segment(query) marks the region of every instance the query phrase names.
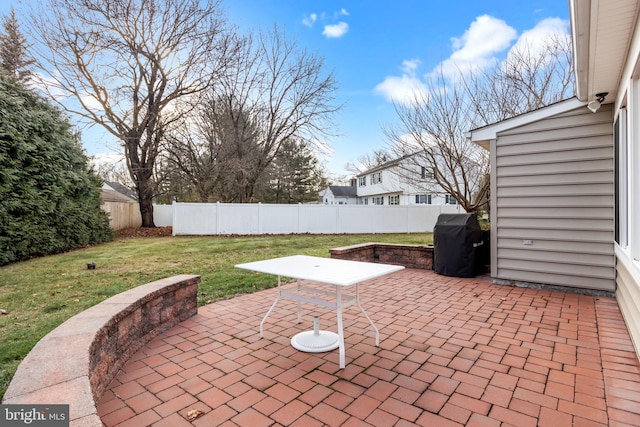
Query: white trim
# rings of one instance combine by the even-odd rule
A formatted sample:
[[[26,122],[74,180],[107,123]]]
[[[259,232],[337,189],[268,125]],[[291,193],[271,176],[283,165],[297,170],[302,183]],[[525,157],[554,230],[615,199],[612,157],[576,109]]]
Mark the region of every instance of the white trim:
[[[628,184],[627,193],[629,206],[628,211],[630,214],[628,224],[628,246],[631,259],[636,261],[640,261],[640,225],[637,220],[633,220],[633,213],[640,212],[640,187],[637,182],[640,178],[640,144],[632,142],[639,140],[640,134],[640,76],[634,76],[631,85],[630,107],[628,112],[630,115],[627,119],[630,124],[630,143],[627,148],[628,164]]]
[[[618,200],[616,200],[616,206],[618,218],[618,234],[619,245],[624,248],[628,247],[629,237],[629,218],[632,218],[629,211],[630,199],[629,187],[631,183],[629,181],[630,174],[629,159],[628,116],[627,118],[628,110],[625,108],[619,108],[617,119],[613,121],[618,123],[618,158],[615,159],[618,185]]]
[[[555,115],[564,113],[587,105],[585,102],[579,101],[576,97],[556,103],[500,122],[470,131],[469,136],[471,141],[478,144],[487,147],[489,141],[496,139],[498,133],[534,122],[546,119]]]
[[[639,280],[637,279],[640,278],[640,262],[636,261],[631,258],[629,253],[627,249],[620,247],[618,244],[614,244],[614,251],[617,261],[623,264],[624,266],[635,280]]]
[[[584,0],[569,0],[569,14],[571,22],[571,33],[573,48],[574,73],[576,77],[576,95],[578,99],[588,101],[589,56],[588,43],[591,37],[590,30],[590,5],[586,6]],[[578,1],[582,1],[584,7],[579,7]]]

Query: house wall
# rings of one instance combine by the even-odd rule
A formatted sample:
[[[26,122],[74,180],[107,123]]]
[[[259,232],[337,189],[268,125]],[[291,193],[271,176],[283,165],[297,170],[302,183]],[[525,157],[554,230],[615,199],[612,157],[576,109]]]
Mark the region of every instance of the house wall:
[[[620,190],[622,203],[618,206],[620,225],[620,234],[624,236],[615,244],[616,260],[616,282],[617,286],[616,297],[637,353],[640,358],[640,222],[638,214],[640,210],[640,24],[636,24],[631,44],[617,91],[617,99],[615,99],[615,119],[626,118],[620,122],[621,146],[618,163],[625,165],[626,172],[620,171]]]
[[[596,115],[583,107],[542,120],[523,125],[498,134],[496,140],[491,142],[492,169],[492,256],[491,265],[493,278],[498,279],[609,291],[615,291],[614,240],[614,156],[612,120],[612,107],[604,105]]]
[[[440,187],[435,188],[433,183],[430,184],[427,179],[421,178],[421,168],[409,160],[404,159],[399,163],[394,163],[385,168],[379,169],[375,169],[371,172],[365,175],[367,185],[361,186],[359,180],[356,180],[358,200],[358,204],[365,204],[365,199],[369,199],[367,204],[371,205],[374,204],[373,197],[384,197],[384,205],[389,205],[389,196],[399,196],[399,205],[416,205],[416,195],[431,195],[431,205],[447,205],[447,198],[443,193]],[[371,175],[374,173],[381,173],[381,182],[371,183]]]
[[[357,197],[339,196],[335,196],[328,186],[320,195],[320,203],[327,205],[342,204],[357,204],[358,202]]]
[[[359,198],[397,193],[401,191],[401,186],[398,174],[396,171],[397,165],[386,169],[377,170],[373,173],[381,173],[381,182],[371,183],[372,172],[366,175],[366,185],[360,186],[359,181],[357,184],[357,194]]]

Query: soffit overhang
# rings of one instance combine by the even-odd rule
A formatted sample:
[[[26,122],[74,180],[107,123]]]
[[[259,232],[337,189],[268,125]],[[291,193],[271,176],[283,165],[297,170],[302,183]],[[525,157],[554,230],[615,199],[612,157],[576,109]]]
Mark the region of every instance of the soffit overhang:
[[[627,59],[637,20],[640,1],[636,0],[569,0],[569,11],[570,15],[576,83],[576,95],[579,100],[586,102],[593,100],[597,93],[609,92],[605,102],[615,102]]]

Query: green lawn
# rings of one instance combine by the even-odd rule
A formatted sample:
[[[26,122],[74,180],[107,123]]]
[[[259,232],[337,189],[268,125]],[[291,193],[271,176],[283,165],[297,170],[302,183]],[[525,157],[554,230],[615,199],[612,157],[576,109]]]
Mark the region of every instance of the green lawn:
[[[39,339],[70,317],[122,291],[162,278],[178,274],[198,274],[202,276],[198,297],[199,305],[274,286],[275,278],[234,268],[239,263],[294,254],[329,256],[328,249],[366,242],[378,242],[420,244],[432,243],[432,234],[420,234],[251,236],[247,237],[179,237],[122,239],[98,246],[0,267],[0,399],[3,395],[18,365]],[[88,270],[86,265],[94,261],[98,267],[94,270]]]

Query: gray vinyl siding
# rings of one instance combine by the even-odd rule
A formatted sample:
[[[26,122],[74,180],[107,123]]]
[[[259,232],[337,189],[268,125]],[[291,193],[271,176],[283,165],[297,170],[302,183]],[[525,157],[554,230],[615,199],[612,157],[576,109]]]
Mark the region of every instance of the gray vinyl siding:
[[[604,106],[596,115],[583,107],[566,113],[511,129],[497,135],[492,155],[495,181],[492,186],[492,243],[495,248],[492,258],[492,276],[496,279],[615,291],[614,224],[614,153],[611,106]]]

